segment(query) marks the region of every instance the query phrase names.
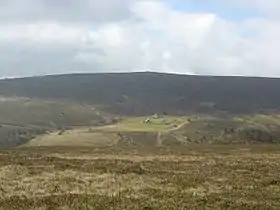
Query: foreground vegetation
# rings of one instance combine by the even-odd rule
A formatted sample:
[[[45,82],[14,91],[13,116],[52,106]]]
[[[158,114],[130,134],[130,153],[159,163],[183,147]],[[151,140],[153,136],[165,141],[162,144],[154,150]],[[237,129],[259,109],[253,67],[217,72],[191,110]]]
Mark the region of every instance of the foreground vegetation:
[[[229,146],[206,146],[178,148],[172,148],[164,147],[160,149],[142,148],[143,149],[110,147],[103,148],[99,147],[90,148],[86,147],[75,148],[57,147],[37,147],[0,151],[0,209],[6,210],[13,209],[122,209],[222,209],[279,209],[280,203],[280,146],[269,145],[249,146]]]

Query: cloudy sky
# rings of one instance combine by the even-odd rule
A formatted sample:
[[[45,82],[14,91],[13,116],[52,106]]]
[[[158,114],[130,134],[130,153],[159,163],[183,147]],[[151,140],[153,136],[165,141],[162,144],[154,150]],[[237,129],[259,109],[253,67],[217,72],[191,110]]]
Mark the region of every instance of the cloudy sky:
[[[87,72],[99,72],[152,71],[191,74],[264,76],[280,77],[280,0],[149,0],[0,0],[0,77],[27,76],[60,73]]]

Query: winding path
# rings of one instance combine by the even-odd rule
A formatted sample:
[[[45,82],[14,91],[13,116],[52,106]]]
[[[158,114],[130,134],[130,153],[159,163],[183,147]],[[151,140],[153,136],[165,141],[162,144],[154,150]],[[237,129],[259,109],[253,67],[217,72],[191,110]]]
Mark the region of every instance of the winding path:
[[[168,133],[176,131],[180,129],[185,126],[185,125],[189,123],[190,122],[186,121],[182,123],[179,125],[179,126],[165,130],[166,131],[159,131],[157,134],[157,144],[156,142],[157,146],[161,147],[159,146],[163,146],[162,137],[161,139],[162,133]]]

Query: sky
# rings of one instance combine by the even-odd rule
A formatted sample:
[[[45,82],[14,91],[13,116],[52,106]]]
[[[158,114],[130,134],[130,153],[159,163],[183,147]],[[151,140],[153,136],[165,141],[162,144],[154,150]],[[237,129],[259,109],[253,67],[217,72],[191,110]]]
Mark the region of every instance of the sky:
[[[0,0],[0,77],[16,77],[68,73],[130,72],[149,71],[202,75],[226,75],[280,77],[280,0],[149,0],[38,0]]]

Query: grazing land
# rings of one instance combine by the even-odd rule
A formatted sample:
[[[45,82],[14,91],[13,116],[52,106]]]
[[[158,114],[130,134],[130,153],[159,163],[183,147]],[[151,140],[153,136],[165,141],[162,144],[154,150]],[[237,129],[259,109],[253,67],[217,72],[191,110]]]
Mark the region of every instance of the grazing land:
[[[39,147],[4,150],[0,151],[0,176],[1,180],[0,195],[0,209],[6,210],[11,209],[123,209],[131,210],[146,209],[235,209],[279,209],[280,203],[280,147],[270,145],[246,146],[222,145],[224,146],[197,146],[181,148],[141,149],[109,147],[54,147]]]
[[[280,119],[279,115],[267,115],[229,116],[225,118],[217,117],[206,115],[198,116],[192,115],[190,116],[161,116],[131,117],[124,117],[118,120],[113,124],[97,126],[72,126],[70,130],[60,131],[55,130],[45,134],[36,136],[27,142],[20,145],[21,147],[44,146],[108,146],[133,147],[137,148],[141,147],[182,146],[213,144],[262,144],[266,143],[277,144],[280,142]]]

